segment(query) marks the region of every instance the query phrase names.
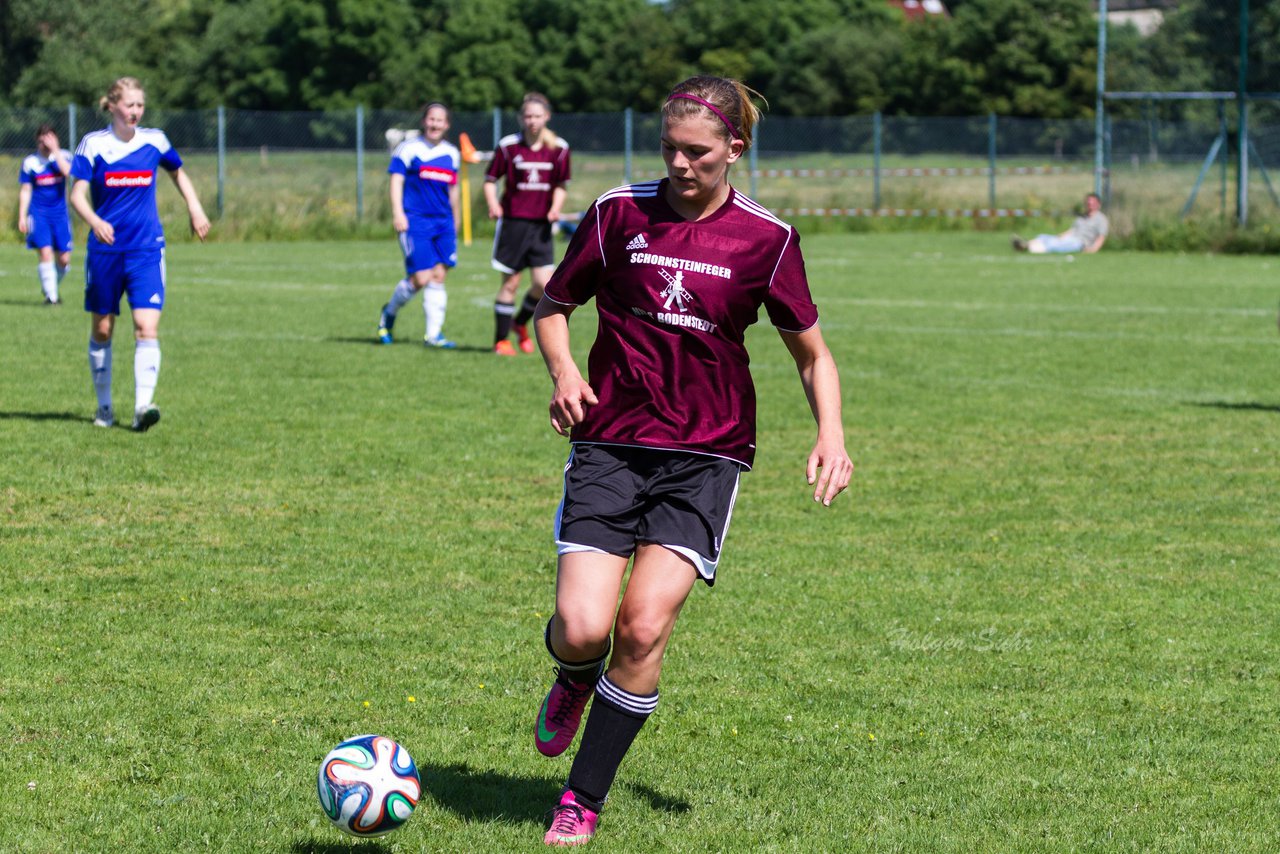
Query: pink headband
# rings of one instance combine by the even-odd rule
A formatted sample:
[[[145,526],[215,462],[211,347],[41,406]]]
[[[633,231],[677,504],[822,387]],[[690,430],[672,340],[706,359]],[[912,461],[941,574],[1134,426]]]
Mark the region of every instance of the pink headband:
[[[678,99],[684,99],[693,101],[707,108],[721,120],[729,131],[732,139],[740,139],[742,138],[735,127],[723,113],[716,107],[708,101],[694,95],[686,93],[673,93],[668,98],[668,102]]]

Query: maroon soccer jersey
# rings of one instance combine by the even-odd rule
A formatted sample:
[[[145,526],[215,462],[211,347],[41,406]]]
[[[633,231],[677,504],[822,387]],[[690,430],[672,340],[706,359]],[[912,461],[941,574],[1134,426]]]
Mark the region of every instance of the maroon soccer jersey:
[[[693,223],[679,216],[665,200],[665,180],[620,187],[601,196],[585,214],[563,260],[547,286],[546,297],[566,305],[582,305],[595,296],[600,324],[588,361],[588,380],[600,401],[571,432],[572,441],[631,445],[725,456],[750,467],[755,452],[755,397],[744,336],[763,304],[773,325],[784,331],[801,332],[817,323],[796,231],[755,202],[731,189],[727,201],[708,218]]]
[[[515,218],[545,220],[551,207],[553,188],[567,183],[571,176],[570,152],[567,143],[557,137],[555,145],[543,145],[536,150],[525,144],[522,134],[513,134],[502,138],[486,171],[486,179],[494,181],[501,179],[505,181],[501,202],[504,216]]]

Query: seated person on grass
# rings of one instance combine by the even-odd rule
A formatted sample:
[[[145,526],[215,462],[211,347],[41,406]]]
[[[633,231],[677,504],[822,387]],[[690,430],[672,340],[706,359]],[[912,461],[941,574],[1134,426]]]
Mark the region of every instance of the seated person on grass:
[[[1058,235],[1041,234],[1027,241],[1014,234],[1012,244],[1015,250],[1035,254],[1058,253],[1095,253],[1101,249],[1109,232],[1109,220],[1101,211],[1101,199],[1096,193],[1090,193],[1085,198],[1085,214],[1076,218],[1069,230]]]

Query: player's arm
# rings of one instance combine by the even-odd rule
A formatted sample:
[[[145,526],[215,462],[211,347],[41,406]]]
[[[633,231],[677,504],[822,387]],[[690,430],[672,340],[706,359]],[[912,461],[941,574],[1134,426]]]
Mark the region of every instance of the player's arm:
[[[562,215],[561,213],[567,196],[567,188],[563,185],[556,185],[552,191],[552,201],[547,216],[548,221],[555,223],[560,220]]]
[[[839,375],[833,358],[817,324],[802,332],[779,332],[795,362],[810,406],[818,427],[817,440],[808,458],[806,471],[808,483],[814,486],[814,500],[827,505],[848,486],[853,472],[853,465],[845,449]]]
[[[1084,249],[1084,254],[1093,254],[1098,252],[1102,247],[1106,240],[1107,235],[1101,234],[1092,244]]]
[[[496,179],[486,176],[483,188],[483,192],[488,210],[489,219],[500,219],[502,216],[502,209],[499,200]]]
[[[58,149],[53,154],[53,159],[64,178],[69,177],[71,170],[71,156],[66,150]]]
[[[568,435],[570,428],[584,420],[588,407],[598,402],[596,395],[579,370],[571,354],[568,319],[576,307],[556,302],[544,296],[535,311],[535,325],[537,342],[554,385],[553,394],[549,408],[552,427],[562,435]]]
[[[462,229],[461,210],[461,193],[459,184],[456,181],[449,189],[449,198],[450,206],[452,211],[455,233],[460,233]]]
[[[389,198],[392,210],[393,228],[397,233],[403,233],[409,230],[409,223],[403,207],[403,201],[405,181],[405,175],[398,173],[391,173],[389,184]]]
[[[180,167],[170,172],[170,176],[174,182],[188,209],[192,231],[203,243],[210,229],[210,222],[203,209],[193,184],[184,169]]]
[[[90,184],[88,180],[76,180],[72,187],[70,198],[71,206],[81,218],[91,229],[98,240],[105,245],[114,245],[114,228],[110,223],[96,215],[88,199]]]
[[[28,234],[28,218],[30,202],[32,197],[32,185],[24,182],[20,186],[19,197],[18,220],[18,229],[20,233],[24,235]]]

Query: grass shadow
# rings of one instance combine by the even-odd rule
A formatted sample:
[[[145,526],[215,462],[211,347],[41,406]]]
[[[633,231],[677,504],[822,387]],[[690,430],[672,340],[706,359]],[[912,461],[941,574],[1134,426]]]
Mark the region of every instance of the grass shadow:
[[[311,840],[295,842],[290,848],[291,854],[352,854],[356,852],[363,854],[389,854],[392,849],[378,839],[359,839],[353,838],[349,841],[319,841]]]
[[[92,421],[94,417],[68,412],[24,412],[18,411],[14,412],[0,411],[0,420],[60,421]]]
[[[38,297],[30,300],[8,299],[0,299],[0,306],[8,306],[26,308],[46,309],[51,307],[44,303]]]
[[[430,796],[442,807],[449,810],[465,820],[508,823],[543,822],[562,792],[562,784],[559,779],[519,776],[488,771],[477,771],[459,763],[450,765],[418,766],[425,794]],[[626,788],[656,811],[670,813],[686,813],[692,811],[692,805],[686,801],[668,797],[645,785],[622,782],[621,787]]]
[[[359,337],[330,337],[324,340],[330,343],[349,344],[365,344],[380,347],[385,346],[376,338],[367,336]],[[492,353],[492,346],[460,345],[450,350],[440,350],[440,352],[471,353]],[[419,349],[426,350],[434,350],[438,348],[428,348],[418,344]],[[401,346],[415,342],[409,341],[399,342]]]
[[[456,762],[451,765],[418,765],[425,795],[429,795],[439,805],[466,820],[511,823],[542,822],[549,810],[558,800],[562,790],[561,782],[542,777],[530,777],[475,770]]]
[[[1203,408],[1215,408],[1227,410],[1248,411],[1255,411],[1280,413],[1280,404],[1266,404],[1254,401],[1246,402],[1210,401],[1212,402],[1196,402],[1191,405]]]
[[[383,346],[377,338],[369,336],[353,337],[330,337],[324,340],[329,343],[354,344],[358,344],[378,346]]]
[[[692,809],[692,804],[682,799],[674,799],[660,793],[645,785],[636,784],[620,783],[621,787],[628,789],[638,797],[648,802],[650,808],[655,811],[669,813],[689,813]]]

